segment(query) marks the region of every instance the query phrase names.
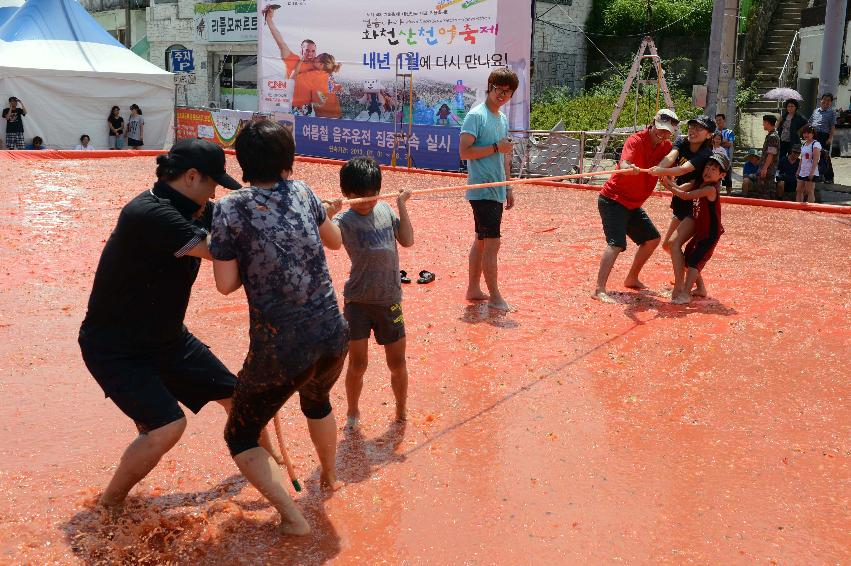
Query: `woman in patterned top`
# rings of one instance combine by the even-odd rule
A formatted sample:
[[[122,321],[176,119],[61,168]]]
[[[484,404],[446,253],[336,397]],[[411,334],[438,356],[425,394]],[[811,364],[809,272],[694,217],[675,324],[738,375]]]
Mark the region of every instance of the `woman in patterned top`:
[[[260,433],[288,398],[298,390],[302,409],[322,468],[320,480],[323,487],[335,489],[336,424],[328,394],[340,375],[348,348],[348,326],[339,309],[322,246],[338,250],[342,244],[341,232],[330,220],[341,209],[341,201],[323,203],[304,182],[291,180],[295,145],[291,133],[276,122],[264,121],[248,125],[235,141],[236,156],[243,170],[243,180],[252,185],[221,199],[214,210],[210,249],[214,260],[214,274],[218,290],[226,295],[244,285],[250,313],[250,346],[239,377],[224,435],[230,451],[242,473],[281,513],[281,530],[288,534],[307,534],[310,528],[286,490],[281,471],[268,452],[257,444]]]

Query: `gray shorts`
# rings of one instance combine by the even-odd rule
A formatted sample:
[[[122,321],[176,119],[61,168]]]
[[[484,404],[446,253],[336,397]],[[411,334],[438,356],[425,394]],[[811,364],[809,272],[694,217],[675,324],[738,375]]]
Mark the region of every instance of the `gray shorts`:
[[[379,345],[388,345],[396,342],[405,336],[404,319],[400,303],[389,305],[377,305],[346,302],[344,308],[344,317],[348,321],[350,330],[350,340],[368,339],[373,329],[376,341]]]

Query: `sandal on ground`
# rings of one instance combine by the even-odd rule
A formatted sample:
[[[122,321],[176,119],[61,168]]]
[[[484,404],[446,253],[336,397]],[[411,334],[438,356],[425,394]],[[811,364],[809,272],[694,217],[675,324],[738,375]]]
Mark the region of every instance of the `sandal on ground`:
[[[418,284],[427,284],[433,282],[435,279],[435,274],[426,270],[422,270],[419,274],[419,277],[417,281]]]
[[[403,270],[400,270],[400,279],[401,283],[403,283],[407,284],[411,283],[411,279],[407,276],[407,272]]]

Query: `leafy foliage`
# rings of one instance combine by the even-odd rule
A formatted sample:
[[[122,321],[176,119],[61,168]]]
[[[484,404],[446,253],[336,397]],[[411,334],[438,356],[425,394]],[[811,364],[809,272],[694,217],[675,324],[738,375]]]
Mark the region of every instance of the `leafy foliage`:
[[[649,23],[649,31],[662,30],[665,36],[689,35],[705,37],[709,35],[711,24],[712,0],[651,0],[652,19]],[[594,0],[588,27],[591,33],[610,35],[633,35],[647,31],[647,0]]]
[[[760,92],[755,84],[763,77],[763,73],[759,72],[753,80],[738,87],[735,99],[735,104],[737,109],[741,109],[752,103],[760,100]]]
[[[530,120],[532,129],[550,129],[561,120],[567,130],[605,130],[614,109],[632,61],[617,65],[619,73],[608,70],[590,74],[585,77],[587,84],[597,79],[597,83],[581,93],[570,92],[566,87],[552,87],[541,93],[533,100]],[[637,91],[638,104],[636,109],[636,89],[634,85],[628,95],[616,126],[621,127],[649,124],[656,111],[657,91],[656,85],[639,85]],[[692,106],[690,96],[683,90],[674,86],[679,83],[678,73],[668,71],[665,76],[679,117],[684,120],[700,114],[701,110]],[[668,69],[676,62],[688,61],[684,57],[663,62],[663,68]],[[655,72],[648,74],[649,61],[645,63],[640,77],[655,76]],[[664,99],[660,93],[659,102],[664,106]]]

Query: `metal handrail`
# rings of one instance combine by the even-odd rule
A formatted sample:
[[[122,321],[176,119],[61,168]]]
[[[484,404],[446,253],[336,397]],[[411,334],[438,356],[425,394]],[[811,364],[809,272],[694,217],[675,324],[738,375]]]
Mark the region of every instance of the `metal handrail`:
[[[782,68],[779,74],[778,79],[778,87],[785,87],[785,78],[787,70],[788,65],[793,52],[801,30],[796,31],[792,41]]]

